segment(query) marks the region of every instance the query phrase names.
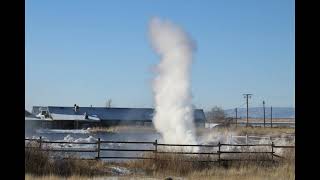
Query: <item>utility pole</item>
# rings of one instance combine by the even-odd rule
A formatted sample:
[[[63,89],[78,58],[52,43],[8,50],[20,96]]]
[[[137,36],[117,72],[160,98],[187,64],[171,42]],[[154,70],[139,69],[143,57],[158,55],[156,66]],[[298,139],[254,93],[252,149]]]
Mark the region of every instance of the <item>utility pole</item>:
[[[265,101],[263,101],[263,107],[264,119],[264,128],[265,126]]]
[[[107,99],[106,104],[106,108],[110,108],[111,107],[112,99]]]
[[[273,127],[272,120],[272,105],[271,108],[271,129]]]
[[[235,114],[236,124],[236,128],[237,126],[237,108],[235,108]]]
[[[252,97],[251,96],[254,94],[243,94],[244,96],[245,99],[246,97],[247,111],[247,120],[246,127],[248,127],[248,99]]]

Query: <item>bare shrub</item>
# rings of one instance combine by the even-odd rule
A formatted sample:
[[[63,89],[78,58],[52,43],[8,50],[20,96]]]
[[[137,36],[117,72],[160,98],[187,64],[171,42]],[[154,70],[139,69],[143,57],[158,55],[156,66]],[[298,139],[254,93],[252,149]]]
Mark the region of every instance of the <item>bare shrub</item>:
[[[46,175],[53,174],[61,176],[82,175],[88,176],[99,175],[104,175],[109,173],[104,171],[106,164],[102,162],[93,160],[84,160],[76,159],[72,156],[65,158],[60,158],[54,159],[50,156],[50,152],[42,151],[36,148],[25,148],[25,173],[28,173],[40,176],[41,175]]]

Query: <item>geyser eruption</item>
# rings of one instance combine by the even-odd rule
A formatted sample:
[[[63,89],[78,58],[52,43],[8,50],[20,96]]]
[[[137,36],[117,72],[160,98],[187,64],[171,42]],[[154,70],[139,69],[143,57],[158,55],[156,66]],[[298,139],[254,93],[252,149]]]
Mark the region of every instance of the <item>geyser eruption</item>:
[[[186,32],[176,25],[170,22],[162,20],[158,18],[153,18],[149,25],[151,43],[154,49],[161,59],[156,68],[157,72],[156,76],[153,82],[153,88],[155,104],[155,114],[153,120],[155,128],[160,132],[165,143],[184,144],[196,144],[195,130],[194,121],[191,90],[190,87],[190,73],[193,53],[195,49],[194,44]]]

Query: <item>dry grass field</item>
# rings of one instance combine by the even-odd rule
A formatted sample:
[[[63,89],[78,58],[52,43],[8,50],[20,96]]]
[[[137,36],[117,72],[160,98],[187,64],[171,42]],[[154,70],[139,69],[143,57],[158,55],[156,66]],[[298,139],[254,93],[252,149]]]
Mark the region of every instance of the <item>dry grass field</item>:
[[[155,133],[157,132],[155,128],[147,126],[133,126],[123,125],[118,125],[120,126],[101,127],[94,127],[89,129],[89,132],[94,133],[104,132],[107,133],[112,133],[129,132],[142,132],[140,131],[147,132],[151,132]]]
[[[293,118],[273,118],[272,121],[276,123],[279,122],[295,122],[295,119]],[[263,121],[263,118],[249,118],[248,120],[249,124],[250,122],[255,123],[263,123],[264,119]],[[245,123],[246,122],[246,118],[242,118],[237,120],[239,121],[237,122],[241,122]],[[268,116],[268,118],[266,117],[265,121],[267,122],[265,123],[270,123],[271,120]]]
[[[173,179],[197,179],[212,180],[216,179],[223,180],[256,180],[295,179],[295,156],[294,149],[286,152],[286,159],[274,164],[264,163],[258,161],[248,162],[235,162],[219,166],[217,163],[187,162],[184,160],[199,160],[200,157],[178,155],[158,154],[157,160],[133,160],[120,163],[114,163],[98,161],[77,160],[65,159],[67,160],[58,159],[54,160],[49,158],[49,154],[45,152],[41,152],[30,149],[25,149],[25,180],[41,179],[48,180],[67,179],[72,180],[93,179],[100,180],[104,179],[108,180],[115,179],[164,179],[167,177],[173,177]],[[281,128],[245,127],[220,127],[212,129],[197,128],[197,133],[220,133],[233,132],[239,135],[245,135],[245,134],[282,136],[288,134],[295,134],[295,128]],[[103,131],[116,132],[127,131],[129,127],[125,126],[116,127],[89,129],[96,132]],[[112,168],[116,167],[123,168],[130,170],[130,173],[120,174],[115,174]],[[150,127],[130,127],[130,131],[155,131]],[[210,160],[205,156],[201,156],[202,160]],[[147,154],[144,156],[154,156],[154,154]]]
[[[274,128],[266,127],[239,127],[231,126],[229,127],[220,127],[212,129],[206,128],[196,128],[197,134],[201,134],[211,132],[225,133],[229,132],[233,132],[238,135],[271,135],[275,136],[279,135],[294,134],[295,132],[295,128],[285,127],[272,127]],[[97,127],[91,128],[88,130],[92,133],[105,132],[113,133],[130,132],[150,132],[154,133],[158,132],[153,127],[141,126],[128,126],[124,125],[122,126],[101,127]]]
[[[226,169],[227,168],[214,168],[199,170],[192,170],[188,175],[180,176],[176,176],[169,172],[163,173],[159,173],[152,175],[136,175],[114,176],[93,176],[74,175],[66,177],[55,175],[36,176],[30,174],[26,174],[25,179],[28,180],[59,180],[63,179],[74,180],[83,180],[88,179],[93,180],[104,179],[109,180],[120,179],[164,179],[168,177],[173,177],[173,179],[192,179],[215,180],[284,180],[282,179],[291,180],[295,180],[295,169],[294,164],[290,163],[286,163],[275,167],[264,167],[254,166],[234,167]]]
[[[211,129],[207,128],[197,128],[197,133],[198,135],[215,132],[216,133],[224,134],[231,133],[241,136],[242,135],[246,135],[265,136],[279,136],[294,135],[295,133],[295,128],[285,127],[272,127],[274,128],[266,127],[238,127],[233,126],[229,127],[219,127]]]
[[[163,154],[157,156],[157,160],[132,160],[127,162],[117,163],[104,163],[100,161],[70,160],[57,160],[53,161],[48,158],[46,153],[41,153],[33,151],[26,152],[26,172],[25,179],[29,180],[34,179],[54,180],[59,179],[67,179],[71,180],[76,179],[127,179],[164,179],[167,177],[175,177],[172,179],[203,179],[208,180],[212,179],[227,180],[231,179],[242,180],[258,180],[287,179],[291,180],[295,179],[294,150],[286,152],[286,159],[276,163],[268,162],[263,163],[258,161],[248,162],[235,162],[224,164],[223,162],[220,166],[215,163],[206,163],[194,161],[184,161],[187,160],[199,160],[200,157],[180,155],[167,155]],[[111,172],[111,167],[120,167],[130,169],[130,173],[122,175],[117,175]],[[138,169],[140,173],[135,173]],[[154,154],[149,155],[148,156],[153,156]]]

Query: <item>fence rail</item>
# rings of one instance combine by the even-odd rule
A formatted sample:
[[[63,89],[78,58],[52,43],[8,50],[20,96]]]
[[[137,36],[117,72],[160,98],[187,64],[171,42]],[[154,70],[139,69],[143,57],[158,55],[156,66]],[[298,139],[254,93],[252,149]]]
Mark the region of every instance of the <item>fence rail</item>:
[[[117,143],[132,144],[153,144],[156,142],[149,142],[135,141],[100,141],[100,143]]]
[[[273,148],[295,148],[295,146],[273,146]]]
[[[249,146],[247,147],[256,146],[269,146],[272,144],[219,144],[222,146]]]
[[[196,160],[202,162],[216,162],[229,161],[242,161],[245,159],[224,159],[220,156],[223,154],[270,154],[273,162],[273,157],[284,158],[274,153],[274,148],[295,148],[295,146],[278,146],[273,143],[269,144],[232,144],[220,143],[213,145],[205,144],[207,145],[201,144],[197,145],[193,144],[168,144],[158,143],[156,139],[154,142],[138,141],[101,141],[99,137],[97,142],[77,142],[55,141],[49,141],[43,140],[41,135],[39,139],[25,139],[25,141],[33,142],[32,141],[39,143],[37,146],[25,146],[25,148],[29,148],[36,149],[41,151],[62,152],[94,152],[97,154],[92,159],[145,159],[149,159],[164,160],[157,158],[158,154],[180,154],[203,155],[217,155],[219,159],[215,160]],[[207,152],[195,152],[173,151],[159,151],[157,146],[173,147],[171,146],[184,147],[217,147],[218,149],[217,151]],[[154,153],[154,157],[127,156],[101,156],[101,152],[105,151],[112,151],[135,152],[150,152]],[[129,144],[148,144],[153,145],[153,149],[134,149],[112,148],[101,148],[101,144],[116,144],[114,143]],[[222,146],[245,147],[258,147],[256,146],[265,147],[271,147],[271,151],[229,151],[221,150]],[[87,149],[89,148],[53,148],[43,147],[43,144],[77,144],[81,145],[88,144],[95,145],[95,148]],[[251,161],[249,158],[245,160]],[[260,159],[264,162],[265,160]]]
[[[191,147],[218,147],[218,145],[204,145],[198,144],[200,145],[192,144],[160,144],[162,143],[156,145],[161,146],[176,146]]]

